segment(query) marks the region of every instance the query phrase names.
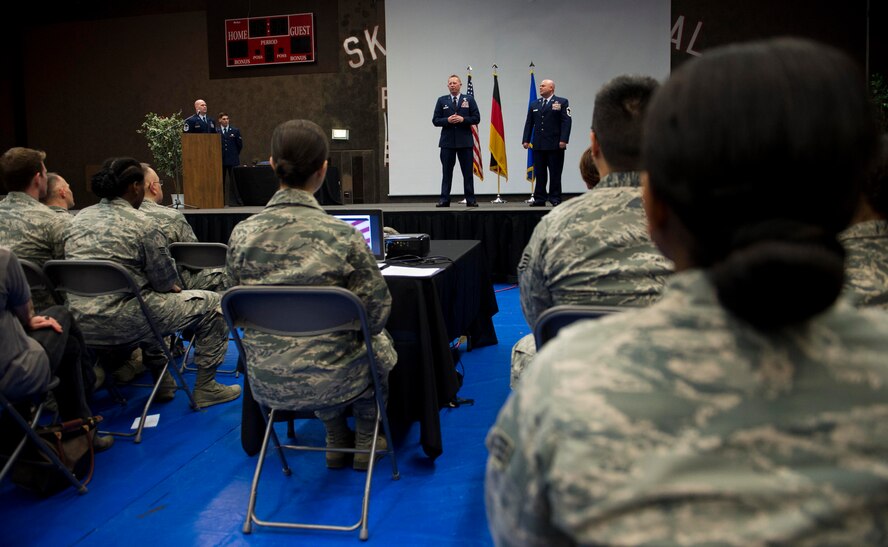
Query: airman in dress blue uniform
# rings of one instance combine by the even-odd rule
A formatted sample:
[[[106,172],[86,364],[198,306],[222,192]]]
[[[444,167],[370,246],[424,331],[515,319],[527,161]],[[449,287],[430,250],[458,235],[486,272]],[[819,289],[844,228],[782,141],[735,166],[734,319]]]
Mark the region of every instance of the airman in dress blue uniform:
[[[223,165],[224,195],[226,204],[239,206],[243,205],[241,198],[234,179],[233,169],[241,164],[239,154],[243,147],[243,141],[240,130],[230,125],[229,120],[229,115],[224,112],[220,112],[218,116],[218,126],[217,131],[221,136]]]
[[[564,161],[564,155],[569,139],[571,128],[571,119],[569,101],[565,98],[554,95],[555,86],[553,80],[545,79],[540,84],[540,92],[541,98],[533,102],[529,108],[525,125],[522,144],[525,149],[533,147],[534,169],[536,184],[530,206],[544,206],[547,200],[554,206],[561,202],[561,178]],[[550,178],[549,191],[546,190]]]
[[[449,207],[453,170],[457,157],[463,174],[465,199],[467,207],[478,207],[474,191],[472,162],[473,138],[470,127],[480,122],[480,113],[473,96],[460,94],[461,80],[457,75],[451,75],[448,80],[448,88],[450,93],[438,98],[433,116],[433,125],[442,128],[439,143],[443,173],[441,191],[437,207]]]
[[[207,116],[207,106],[205,100],[199,99],[195,101],[195,105],[196,114],[186,119],[184,123],[183,132],[188,133],[216,133],[216,127],[215,122]]]

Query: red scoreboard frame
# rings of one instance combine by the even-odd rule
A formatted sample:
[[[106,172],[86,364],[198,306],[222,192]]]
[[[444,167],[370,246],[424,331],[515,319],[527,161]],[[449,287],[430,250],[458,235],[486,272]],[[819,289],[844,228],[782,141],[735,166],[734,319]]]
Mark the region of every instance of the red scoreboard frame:
[[[313,13],[302,13],[286,15],[232,19],[225,20],[226,60],[226,67],[235,67],[295,63],[306,63],[315,62],[315,33]]]

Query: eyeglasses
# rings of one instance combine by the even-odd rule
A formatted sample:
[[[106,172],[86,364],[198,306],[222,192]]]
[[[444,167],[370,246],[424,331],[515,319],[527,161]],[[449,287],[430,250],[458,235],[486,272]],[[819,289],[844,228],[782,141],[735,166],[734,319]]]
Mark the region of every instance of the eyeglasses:
[[[163,181],[158,180],[157,183],[159,186],[163,187],[164,183]]]

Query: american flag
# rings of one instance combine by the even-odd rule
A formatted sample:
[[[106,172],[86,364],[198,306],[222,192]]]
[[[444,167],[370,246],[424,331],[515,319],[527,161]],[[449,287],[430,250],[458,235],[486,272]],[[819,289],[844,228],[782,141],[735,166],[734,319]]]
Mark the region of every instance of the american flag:
[[[473,138],[473,174],[483,181],[483,174],[481,153],[479,135],[477,125],[472,125],[471,130]],[[467,85],[466,94],[474,98],[474,90],[471,73],[467,75]]]

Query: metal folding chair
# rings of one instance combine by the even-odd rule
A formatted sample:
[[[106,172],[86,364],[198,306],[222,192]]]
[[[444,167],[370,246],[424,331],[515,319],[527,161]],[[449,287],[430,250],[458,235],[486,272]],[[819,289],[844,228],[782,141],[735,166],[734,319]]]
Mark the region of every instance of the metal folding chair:
[[[59,379],[54,377],[44,392],[34,397],[30,397],[37,405],[32,419],[29,423],[18,411],[14,405],[25,401],[11,401],[0,391],[0,410],[11,418],[21,429],[24,435],[13,451],[8,457],[6,463],[0,472],[0,482],[13,467],[20,454],[29,440],[36,446],[38,450],[46,456],[58,472],[63,474],[67,479],[77,490],[79,494],[84,494],[88,491],[85,485],[64,465],[55,452],[48,447],[38,435],[35,430],[41,416],[48,393],[59,385]]]
[[[540,315],[534,327],[533,331],[537,352],[541,349],[545,343],[556,336],[560,329],[582,319],[596,319],[614,313],[623,312],[625,308],[610,306],[580,305],[559,305],[548,309]]]
[[[142,412],[136,432],[100,432],[117,436],[133,437],[136,444],[140,442],[147,414],[167,370],[171,371],[180,387],[188,396],[192,409],[198,410],[191,391],[175,364],[171,351],[164,342],[164,334],[159,329],[152,313],[142,297],[139,289],[131,276],[124,267],[112,261],[104,260],[52,260],[45,263],[44,272],[57,288],[71,294],[86,297],[95,297],[113,294],[122,294],[129,295],[137,301],[156,342],[163,349],[167,361],[154,384],[151,392]],[[122,347],[120,344],[107,344],[100,340],[87,340],[87,344],[92,348],[105,350]],[[134,340],[126,349],[132,350],[141,340]]]
[[[200,242],[179,242],[170,244],[169,250],[172,257],[176,262],[177,266],[183,266],[194,270],[221,268],[226,267],[228,246],[222,243]]]
[[[37,291],[44,291],[50,294],[57,305],[64,305],[64,300],[61,295],[57,292],[54,285],[47,277],[40,266],[33,262],[23,259],[18,259],[25,273],[26,279],[32,292]]]
[[[169,245],[170,254],[178,266],[193,270],[226,268],[228,246],[222,243],[204,242],[177,242]],[[188,366],[188,356],[191,351],[194,338],[193,335],[186,345],[180,371],[197,371],[196,367]],[[233,370],[217,370],[217,373],[232,374],[239,377],[239,372],[236,366]]]
[[[368,539],[368,519],[371,481],[377,456],[388,454],[392,457],[392,480],[400,479],[389,424],[379,383],[371,336],[363,304],[353,293],[338,287],[239,286],[228,290],[222,297],[223,314],[245,364],[248,360],[237,328],[285,336],[302,337],[345,331],[354,331],[363,335],[379,415],[389,448],[377,450],[376,443],[380,420],[377,418],[372,445],[369,450],[351,448],[331,449],[324,447],[293,445],[281,445],[273,427],[278,412],[293,411],[314,411],[322,408],[301,406],[298,400],[284,408],[270,408],[266,422],[266,429],[252,484],[250,498],[243,533],[250,533],[253,524],[272,527],[321,530],[352,531],[360,528],[360,539]],[[365,482],[361,515],[354,525],[340,525],[263,521],[255,513],[259,480],[270,438],[280,456],[285,476],[291,473],[282,449],[371,454]]]

